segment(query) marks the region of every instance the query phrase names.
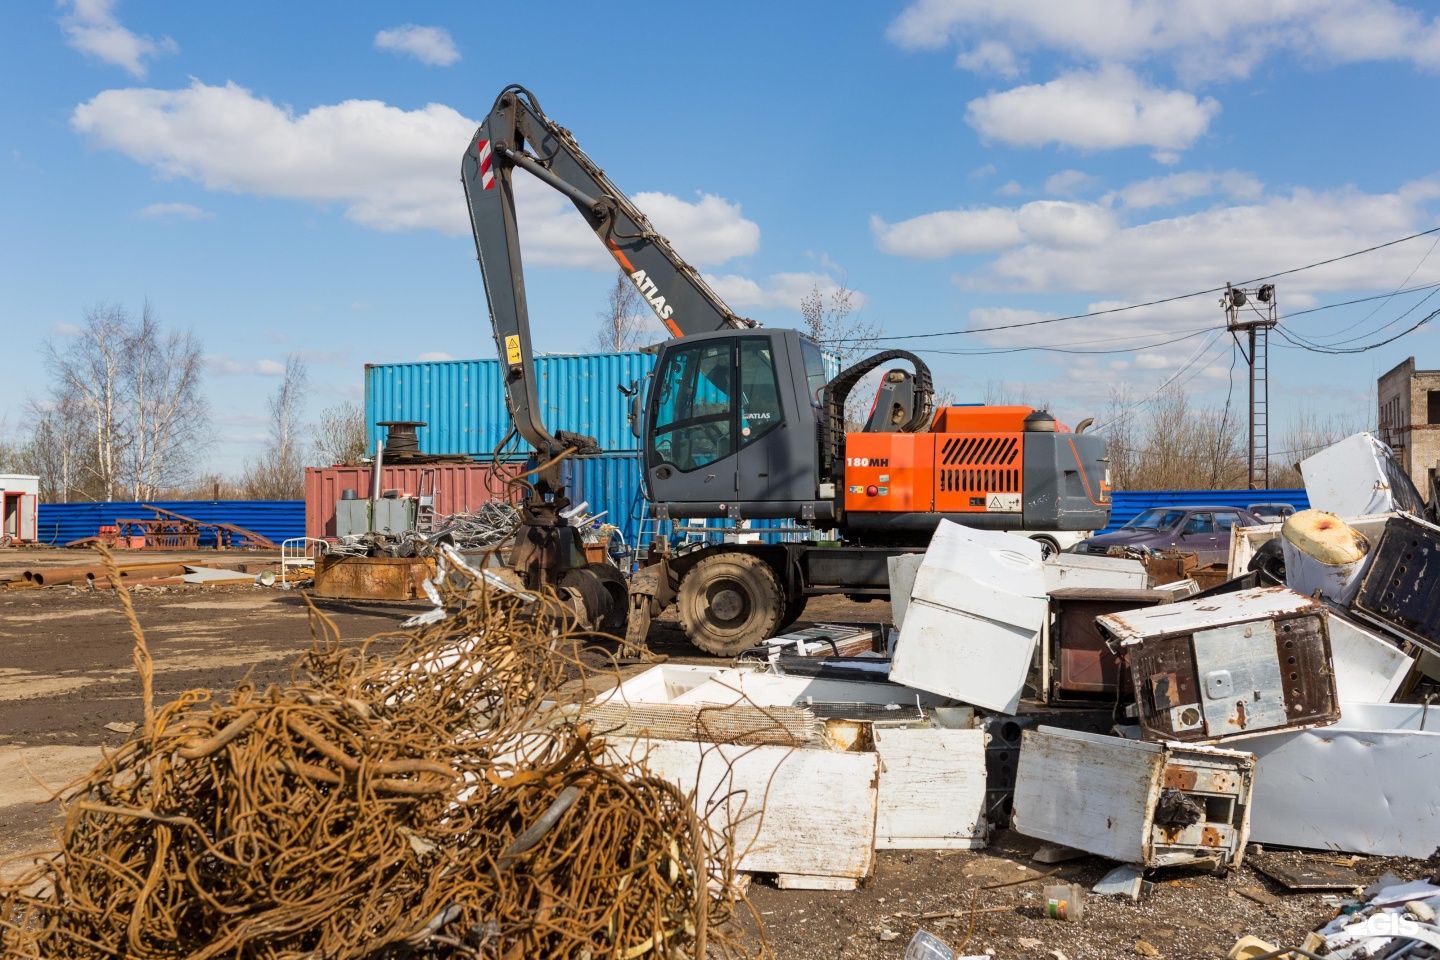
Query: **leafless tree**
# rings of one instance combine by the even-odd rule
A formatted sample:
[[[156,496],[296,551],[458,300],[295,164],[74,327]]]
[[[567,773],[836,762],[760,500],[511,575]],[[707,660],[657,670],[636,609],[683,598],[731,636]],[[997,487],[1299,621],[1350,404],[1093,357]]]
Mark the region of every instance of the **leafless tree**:
[[[1034,393],[1030,384],[1013,384],[999,379],[989,379],[986,384],[984,395],[985,405],[1014,406],[1027,406],[1039,410],[1052,411],[1053,407],[1051,401]]]
[[[129,351],[130,319],[122,306],[102,303],[88,311],[84,323],[75,335],[60,345],[50,340],[45,345],[46,364],[52,380],[52,397],[55,409],[67,417],[72,410],[83,417],[87,435],[93,451],[93,459],[86,457],[86,467],[92,473],[101,499],[116,499],[121,485],[125,457],[132,438],[126,422],[125,399],[126,358]]]
[[[51,498],[116,499],[127,495],[136,499],[150,499],[162,488],[182,482],[208,442],[208,407],[202,392],[202,349],[199,340],[188,332],[163,330],[148,300],[138,321],[118,304],[101,304],[89,310],[75,335],[45,344],[44,355],[51,382],[48,398],[31,404],[32,425],[24,447]]]
[[[605,306],[595,314],[600,324],[589,346],[597,352],[617,352],[636,350],[655,341],[656,333],[651,319],[653,315],[624,270],[617,270],[612,282],[607,288]]]
[[[247,499],[302,499],[304,494],[304,432],[301,418],[309,385],[308,367],[301,358],[293,354],[287,357],[282,379],[269,401],[270,425],[269,438],[260,455],[246,463],[240,485]]]
[[[842,370],[860,359],[873,353],[884,332],[882,325],[862,318],[855,311],[855,293],[842,283],[827,294],[814,285],[811,292],[801,299],[800,308],[803,320],[803,331],[837,361]],[[877,370],[868,375],[852,390],[846,411],[846,421],[856,429],[866,418],[883,372]]]
[[[107,493],[100,485],[93,462],[96,452],[88,434],[86,412],[74,397],[62,397],[57,401],[31,402],[27,408],[28,427],[24,441],[17,450],[17,467],[19,472],[37,475],[40,481],[40,497],[43,502],[62,502],[105,499]]]
[[[1194,405],[1182,386],[1171,386],[1138,405],[1133,401],[1128,387],[1113,392],[1102,432],[1107,438],[1112,484],[1116,490],[1189,489],[1236,489],[1246,485],[1246,471],[1242,432],[1231,407],[1213,408]]]
[[[323,409],[314,430],[317,463],[324,465],[339,463],[353,463],[366,456],[369,450],[364,412],[359,404],[346,401]]]
[[[208,404],[202,392],[203,354],[200,342],[190,331],[161,331],[150,302],[145,302],[139,322],[128,337],[126,354],[128,398],[133,421],[128,470],[135,501],[155,498],[162,488],[178,484],[188,476],[207,444]]]

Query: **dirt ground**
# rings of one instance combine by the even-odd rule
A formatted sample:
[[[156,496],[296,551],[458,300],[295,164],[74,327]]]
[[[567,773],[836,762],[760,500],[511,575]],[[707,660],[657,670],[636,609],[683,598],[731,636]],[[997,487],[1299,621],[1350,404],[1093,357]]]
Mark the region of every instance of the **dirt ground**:
[[[1034,841],[1001,829],[985,850],[948,852],[880,851],[873,874],[856,892],[781,891],[762,876],[749,888],[756,919],[745,924],[753,933],[760,924],[778,960],[901,957],[915,929],[925,928],[972,955],[990,954],[1003,960],[1077,960],[1145,956],[1180,958],[1222,957],[1240,935],[1251,934],[1292,946],[1335,912],[1326,894],[1291,894],[1247,865],[1226,878],[1180,871],[1151,877],[1158,885],[1139,905],[1089,896],[1081,922],[1052,921],[1044,917],[1041,875],[1056,870],[1045,882],[1095,883],[1114,864],[1092,856],[1051,867],[1031,861]],[[58,587],[0,593],[0,859],[50,846],[56,808],[36,779],[55,788],[86,771],[99,759],[101,746],[114,748],[126,739],[125,725],[140,720],[140,684],[131,665],[132,638],[113,592]],[[134,598],[156,668],[156,699],[162,703],[198,687],[223,693],[246,678],[259,685],[283,681],[312,638],[303,597],[297,592],[246,586],[139,590]],[[347,641],[391,629],[425,605],[320,600],[316,605],[334,619]],[[889,604],[828,599],[811,603],[804,622],[873,622],[889,618]],[[687,643],[671,615],[652,629],[651,648],[677,662],[714,663]],[[33,566],[89,562],[72,550],[0,550],[0,576]],[[1368,882],[1388,870],[1406,880],[1428,877],[1436,867],[1426,862],[1367,858],[1354,867]],[[263,559],[263,554],[225,555],[206,550],[195,559]],[[12,875],[21,865],[12,862],[2,873]],[[1240,895],[1244,889],[1266,904]]]

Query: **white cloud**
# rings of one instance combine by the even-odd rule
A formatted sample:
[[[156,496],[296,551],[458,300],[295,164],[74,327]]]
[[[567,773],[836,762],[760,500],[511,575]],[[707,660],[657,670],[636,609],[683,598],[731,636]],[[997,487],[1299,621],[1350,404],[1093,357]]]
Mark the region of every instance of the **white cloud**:
[[[446,352],[440,351],[422,352],[417,356],[417,360],[421,362],[439,362],[456,360],[456,358]]]
[[[891,225],[878,216],[871,216],[871,227],[878,246],[883,252],[920,259],[939,258],[962,253],[987,253],[1016,247],[1028,240],[1062,247],[1089,246],[1105,241],[1116,229],[1113,214],[1101,204],[1053,201],[1032,201],[1018,208],[991,207],[930,213]]]
[[[422,63],[433,66],[448,66],[460,60],[461,56],[450,33],[445,28],[407,24],[396,28],[378,31],[373,42],[377,49],[413,56]]]
[[[1096,177],[1077,170],[1069,169],[1057,173],[1046,179],[1044,186],[1044,192],[1055,195],[1069,196],[1092,191],[1098,187],[1101,181]]]
[[[149,219],[214,219],[215,214],[192,204],[178,203],[159,203],[151,204],[137,211],[138,216]]]
[[[658,231],[671,239],[683,257],[693,264],[714,265],[736,257],[754,254],[760,246],[760,230],[757,224],[742,217],[739,204],[733,204],[716,195],[702,194],[697,202],[690,203],[670,195],[656,192],[641,192],[634,195],[634,202],[649,218]]]
[[[81,334],[81,329],[77,325],[65,322],[56,321],[49,326],[52,334],[62,337],[73,337]]]
[[[223,376],[253,375],[272,376],[284,375],[285,367],[283,362],[267,359],[252,361],[238,361],[224,354],[206,355],[204,361],[207,368],[213,374]]]
[[[1022,71],[1012,49],[1006,44],[991,39],[978,44],[972,49],[963,51],[957,55],[957,65],[970,71],[995,73],[1008,78],[1014,78]]]
[[[1386,0],[1116,0],[915,0],[889,25],[888,38],[906,49],[940,49],[952,43],[963,51],[977,51],[989,43],[1002,44],[1010,53],[1051,49],[1085,63],[1164,61],[1191,79],[1245,76],[1266,56],[1288,49],[1308,62],[1344,63],[1371,60],[1406,60],[1423,67],[1440,66],[1440,19],[1415,7]],[[983,57],[972,64],[961,53],[960,66],[972,69],[994,69]]]
[[[1249,200],[1259,197],[1263,192],[1263,184],[1251,174],[1236,170],[1217,173],[1194,171],[1178,173],[1135,182],[1118,191],[1118,199],[1127,207],[1137,209],[1173,205],[1190,199],[1218,194],[1223,194],[1234,199]]]
[[[173,90],[133,88],[104,91],[72,111],[71,126],[99,147],[115,150],[169,177],[194,180],[213,190],[341,205],[348,219],[379,230],[433,229],[452,235],[469,235],[468,219],[457,181],[461,154],[479,122],[439,103],[408,111],[375,100],[350,100],[301,112],[275,104],[233,83],[213,87],[194,80],[188,88]],[[693,264],[716,264],[757,250],[759,226],[743,218],[738,204],[704,193],[693,203],[660,193],[639,193],[635,199]],[[514,175],[524,256],[529,263],[610,268],[614,263],[567,199],[522,171]]]
[[[1435,196],[1435,181],[1427,178],[1385,194],[1369,194],[1350,188],[1328,191],[1305,190],[1114,228],[1102,242],[1076,243],[1090,232],[1079,227],[1047,238],[1039,231],[1028,232],[1026,244],[1007,250],[976,271],[959,279],[973,288],[1040,293],[1102,293],[1133,302],[1235,282],[1326,259],[1389,241],[1432,225],[1435,220],[1422,204]],[[1320,291],[1388,288],[1401,283],[1426,251],[1415,244],[1402,244],[1278,280],[1282,303]],[[1196,298],[1173,315],[1179,319],[1218,312],[1208,298]],[[1440,279],[1440,261],[1427,263],[1410,281],[1420,283]],[[1200,314],[1184,313],[1193,306]]]
[[[1025,192],[1024,188],[1015,180],[1009,180],[995,191],[998,195],[1013,196],[1019,195]]]
[[[706,281],[727,304],[738,310],[749,308],[775,308],[799,310],[801,299],[817,288],[822,295],[828,296],[840,288],[841,284],[828,274],[812,273],[779,273],[772,275],[762,284],[750,278],[738,275],[703,275]],[[864,305],[865,297],[857,291],[852,291],[851,307],[857,311]]]
[[[1093,71],[1073,71],[1044,84],[1035,84],[987,94],[967,104],[966,120],[985,141],[1000,141],[1013,146],[1039,146],[1051,143],[1088,150],[1143,146],[1174,150],[1187,148],[1200,137],[1220,110],[1220,104],[1212,98],[1201,100],[1189,92],[1151,87],[1124,66],[1105,66]]]
[[[175,41],[168,37],[155,40],[147,36],[140,36],[123,27],[114,14],[115,0],[61,0],[59,6],[66,11],[59,21],[68,45],[103,62],[123,68],[133,76],[143,78],[147,72],[147,60],[164,53],[176,53],[179,48]]]

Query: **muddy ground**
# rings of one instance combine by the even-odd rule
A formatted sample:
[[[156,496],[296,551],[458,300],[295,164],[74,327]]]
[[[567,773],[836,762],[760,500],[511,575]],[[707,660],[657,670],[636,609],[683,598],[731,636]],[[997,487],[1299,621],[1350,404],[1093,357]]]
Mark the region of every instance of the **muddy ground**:
[[[878,853],[873,876],[854,892],[780,891],[761,876],[750,888],[750,902],[777,959],[900,958],[916,928],[926,928],[972,955],[1037,960],[1154,956],[1180,958],[1222,957],[1240,935],[1252,934],[1293,946],[1335,911],[1325,894],[1291,894],[1247,866],[1224,878],[1187,872],[1161,873],[1154,891],[1140,904],[1089,897],[1080,923],[1045,919],[1040,875],[1057,870],[1046,882],[1094,883],[1114,864],[1092,856],[1051,867],[1031,861],[1034,841],[1000,830],[985,851]],[[36,779],[55,787],[89,770],[103,746],[116,747],[127,734],[106,727],[140,719],[140,685],[131,664],[132,639],[114,593],[56,587],[0,594],[0,858],[48,847],[56,808]],[[144,589],[134,597],[156,667],[155,696],[162,703],[196,687],[225,692],[246,678],[259,685],[284,681],[311,639],[304,599],[297,592],[248,587]],[[349,640],[392,629],[424,604],[316,601]],[[886,620],[889,605],[828,599],[811,603],[804,622]],[[714,663],[686,643],[672,616],[666,616],[652,630],[651,646],[679,662]],[[81,562],[73,551],[0,550],[0,575],[30,566]],[[1360,859],[1354,869],[1368,881],[1389,870],[1406,880],[1428,877],[1435,867],[1419,861]],[[955,914],[921,920],[921,914]],[[257,559],[259,554],[221,559]]]

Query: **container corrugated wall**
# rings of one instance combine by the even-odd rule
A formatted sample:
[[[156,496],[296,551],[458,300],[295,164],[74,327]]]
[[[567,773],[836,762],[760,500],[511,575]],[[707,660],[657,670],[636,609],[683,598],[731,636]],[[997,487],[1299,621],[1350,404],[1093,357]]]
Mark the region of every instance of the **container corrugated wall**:
[[[639,534],[643,503],[641,459],[638,454],[609,454],[599,456],[571,457],[562,462],[561,478],[567,489],[566,494],[573,502],[587,501],[591,515],[606,512],[601,523],[612,523],[620,529],[627,544],[633,546]]]
[[[375,424],[390,420],[414,420],[428,423],[418,433],[420,451],[429,454],[458,454],[488,457],[511,427],[498,359],[366,365],[365,404],[370,448],[386,433]],[[654,369],[655,356],[638,352],[611,353],[547,355],[535,358],[536,380],[543,421],[550,431],[567,430],[595,437],[604,452],[630,452],[639,448],[628,421],[629,399],[618,390],[642,379]]]
[[[1117,491],[1112,493],[1112,509],[1109,527],[1096,533],[1115,531],[1144,510],[1154,507],[1201,505],[1226,506],[1244,508],[1251,504],[1266,503],[1289,503],[1297,510],[1309,509],[1309,501],[1305,489],[1246,490]]]
[[[437,513],[441,516],[474,511],[487,502],[498,499],[513,499],[513,490],[508,493],[503,478],[496,475],[490,464],[440,464],[425,466],[383,467],[381,488],[415,496],[421,493],[422,472],[433,469]],[[336,536],[336,503],[345,489],[354,489],[361,500],[370,498],[372,473],[369,467],[336,466],[321,468],[306,468],[304,535],[318,539]]]
[[[279,543],[285,539],[301,536],[305,530],[305,502],[300,500],[272,501],[231,500],[227,501],[149,501],[150,505],[162,508],[202,522],[229,523],[251,530]],[[38,536],[41,543],[55,545],[97,535],[100,526],[113,526],[118,519],[148,519],[155,515],[137,502],[76,502],[72,503],[41,503],[38,509]],[[214,546],[214,536],[202,533],[200,546]]]

